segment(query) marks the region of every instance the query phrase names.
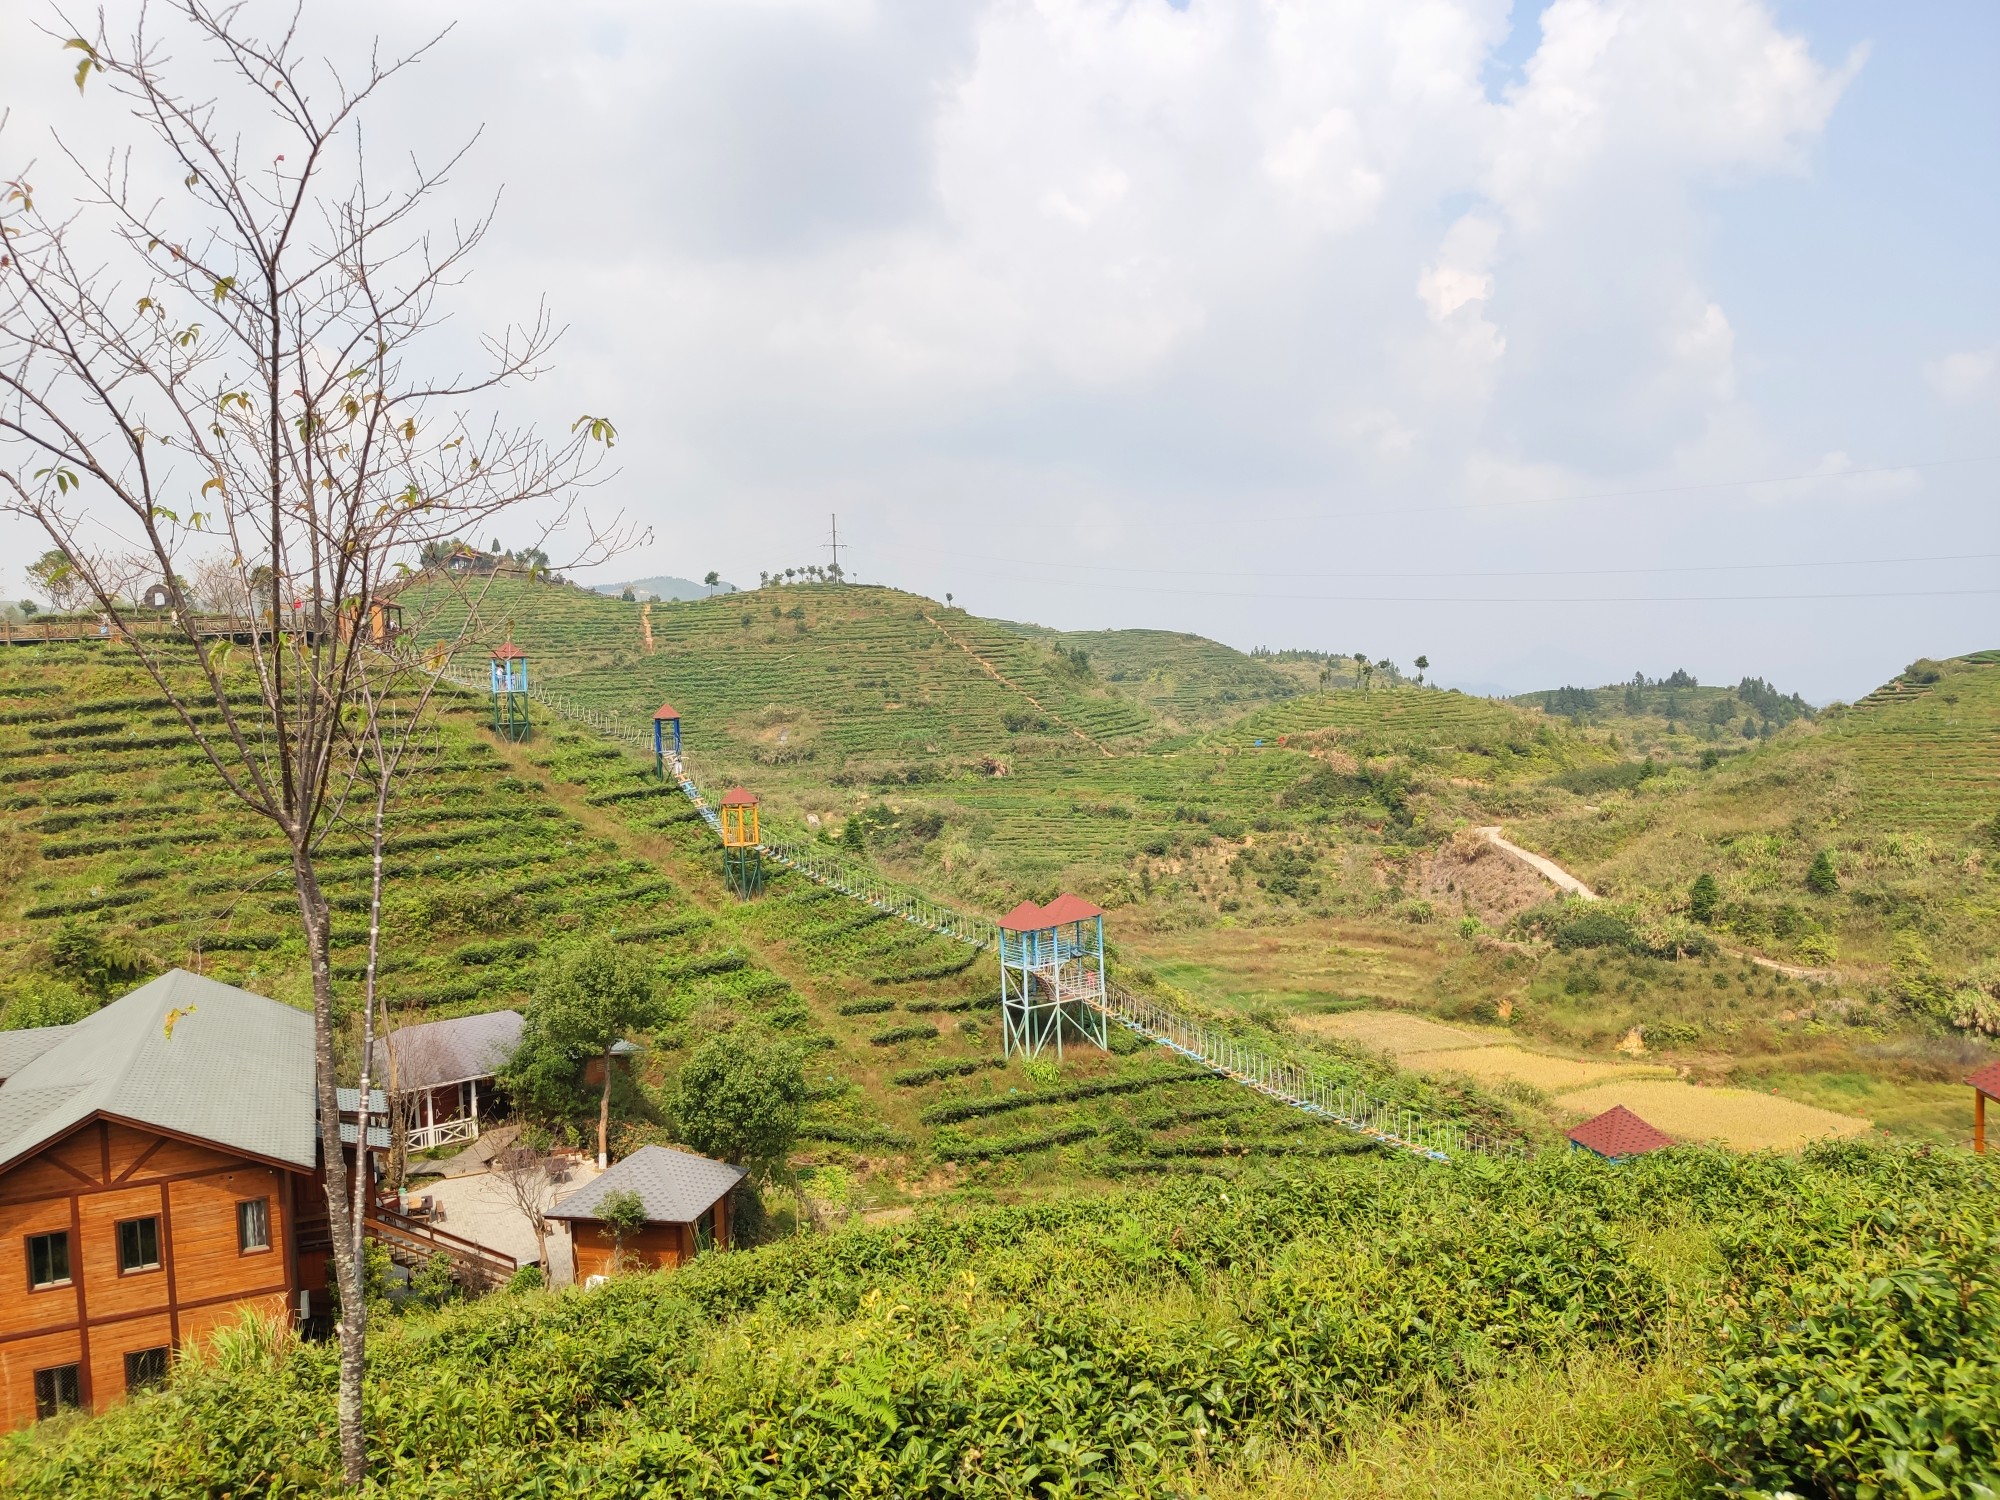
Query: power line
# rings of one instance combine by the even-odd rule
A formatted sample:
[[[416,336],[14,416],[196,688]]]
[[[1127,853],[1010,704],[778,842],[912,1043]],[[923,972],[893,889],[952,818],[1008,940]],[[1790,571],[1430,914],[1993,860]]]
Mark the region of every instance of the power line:
[[[1422,579],[1525,578],[1542,577],[1623,576],[1717,572],[1771,571],[1814,568],[1869,567],[1999,560],[2000,553],[1977,553],[1866,559],[1820,560],[1785,562],[1674,565],[1657,567],[1580,568],[1574,569],[1397,572],[1374,570],[1275,572],[1264,570],[1234,570],[1139,567],[1046,559],[990,559],[1013,566],[1066,568],[1091,573],[1119,573],[1198,577],[1300,579],[1333,578]]]
[[[1454,594],[1435,595],[1289,594],[1268,592],[1180,589],[1132,584],[1094,583],[1093,590],[1169,595],[1183,597],[1232,598],[1293,602],[1400,604],[1674,604],[1939,598],[2000,595],[2000,587],[1934,590],[1709,595],[1489,596]],[[1057,582],[1045,579],[1020,579],[1032,583]]]

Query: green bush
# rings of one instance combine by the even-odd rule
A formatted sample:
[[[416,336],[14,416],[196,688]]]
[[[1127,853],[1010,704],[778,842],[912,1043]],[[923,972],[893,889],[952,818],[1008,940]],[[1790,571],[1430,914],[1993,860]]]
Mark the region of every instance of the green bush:
[[[1584,907],[1556,925],[1550,937],[1557,948],[1565,952],[1583,948],[1605,948],[1630,949],[1634,944],[1635,932],[1632,922],[1622,914],[1595,905]]]
[[[1852,1224],[1852,1249],[1796,1270],[1789,1263],[1797,1253],[1753,1254],[1731,1290],[1735,1308],[1715,1331],[1720,1354],[1683,1410],[1708,1461],[1740,1491],[1792,1491],[1855,1500],[1877,1497],[1990,1496],[2000,1492],[2000,1243],[1989,1205],[1940,1210],[1926,1205],[1908,1216],[1886,1210]]]
[[[1688,907],[1689,915],[1694,921],[1707,924],[1714,920],[1720,900],[1719,886],[1712,873],[1702,872],[1696,876],[1690,886]]]
[[[1804,883],[1809,891],[1822,895],[1832,895],[1839,890],[1839,877],[1830,852],[1822,848],[1817,854],[1806,874]]]

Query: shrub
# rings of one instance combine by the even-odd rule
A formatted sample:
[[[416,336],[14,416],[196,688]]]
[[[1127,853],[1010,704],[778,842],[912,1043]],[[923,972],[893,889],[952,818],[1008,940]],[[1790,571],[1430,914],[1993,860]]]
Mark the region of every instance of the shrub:
[[[1681,1407],[1706,1458],[1733,1483],[1730,1491],[1799,1491],[1828,1497],[1990,1495],[2000,1488],[2000,1243],[1988,1212],[1964,1207],[1954,1214],[1884,1215],[1853,1225],[1854,1251],[1798,1271],[1786,1257],[1753,1257],[1736,1278],[1738,1312],[1717,1332],[1723,1355],[1707,1369],[1700,1390]]]
[[[1829,850],[1820,849],[1805,876],[1805,884],[1808,890],[1816,894],[1829,895],[1836,893],[1839,888],[1839,877]]]
[[[911,1041],[935,1038],[940,1034],[936,1027],[928,1024],[915,1023],[888,1029],[870,1036],[869,1040],[872,1045],[883,1047]]]
[[[1711,923],[1715,917],[1720,899],[1719,886],[1713,875],[1707,872],[1702,872],[1696,876],[1689,889],[1689,914],[1692,919],[1705,925]]]
[[[1563,952],[1582,948],[1632,948],[1635,934],[1632,923],[1625,916],[1596,904],[1584,908],[1560,923],[1551,934],[1555,946]]]
[[[740,1027],[700,1043],[683,1067],[674,1086],[672,1108],[677,1136],[694,1150],[746,1166],[763,1175],[782,1164],[791,1151],[806,1098],[801,1045]]]

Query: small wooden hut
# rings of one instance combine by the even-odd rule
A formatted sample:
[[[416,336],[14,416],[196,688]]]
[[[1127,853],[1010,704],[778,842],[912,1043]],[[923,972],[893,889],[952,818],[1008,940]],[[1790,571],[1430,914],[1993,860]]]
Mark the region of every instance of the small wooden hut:
[[[621,1249],[628,1268],[662,1269],[680,1266],[708,1247],[726,1245],[730,1234],[729,1194],[747,1175],[741,1168],[690,1153],[650,1144],[627,1156],[549,1211],[546,1217],[570,1223],[577,1281],[610,1274],[619,1248],[610,1229],[597,1217],[597,1211],[612,1194],[628,1192],[638,1195],[645,1212],[645,1225],[628,1235]]]

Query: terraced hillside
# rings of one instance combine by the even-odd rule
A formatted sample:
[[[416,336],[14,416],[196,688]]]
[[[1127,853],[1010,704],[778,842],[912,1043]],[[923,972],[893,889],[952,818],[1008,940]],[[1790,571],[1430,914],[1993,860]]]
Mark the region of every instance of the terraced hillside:
[[[813,1085],[807,1160],[859,1173],[862,1197],[888,1199],[938,1167],[1001,1183],[1154,1172],[1259,1158],[1346,1152],[1362,1144],[1124,1038],[1115,1053],[1073,1052],[1059,1071],[1000,1066],[993,959],[777,870],[764,900],[741,906],[725,894],[714,838],[684,799],[651,780],[647,761],[571,726],[544,722],[526,746],[492,742],[475,699],[453,696],[393,816],[382,973],[398,1022],[524,1004],[550,946],[570,936],[605,931],[649,954],[668,1002],[663,1026],[649,1042],[640,1091],[622,1106],[621,1147],[667,1137],[664,1086],[690,1046],[716,1031],[752,1024],[806,1045]],[[0,846],[8,879],[0,894],[0,1026],[59,1023],[176,964],[303,1005],[310,989],[283,847],[234,806],[151,684],[110,645],[18,647],[0,654]],[[361,972],[367,868],[359,838],[335,835],[323,873],[337,916],[336,980],[350,1004]],[[1409,1083],[1428,1105],[1502,1124],[1491,1105]],[[1402,1086],[1354,1064],[1386,1090]]]
[[[1299,678],[1256,656],[1248,655],[1198,635],[1155,630],[1057,631],[1029,624],[1006,622],[1006,628],[1048,646],[1084,652],[1096,675],[1109,686],[1140,703],[1169,728],[1192,731],[1228,722],[1257,706],[1296,695],[1302,690]]]
[[[1337,823],[1351,839],[1422,826],[1465,801],[1463,783],[1512,782],[1617,759],[1607,740],[1505,705],[1409,685],[1297,695],[1295,674],[1197,638],[1142,631],[1070,635],[984,621],[890,589],[808,585],[650,608],[525,582],[497,587],[480,633],[524,645],[538,682],[639,726],[664,699],[681,710],[687,755],[705,783],[745,782],[764,798],[766,821],[788,836],[836,831],[911,876],[969,902],[1003,909],[1022,896],[1073,886],[1100,900],[1138,900],[1173,865],[1230,858],[1249,840],[1297,826]],[[1269,882],[1225,896],[1212,878],[1196,884],[1208,901],[1259,901]]]
[[[1509,825],[1515,836],[1567,863],[1592,884],[1665,910],[1685,906],[1694,876],[1708,872],[1719,884],[1717,923],[1755,948],[1804,961],[1888,961],[1904,932],[1934,957],[1970,970],[2000,955],[2000,889],[1994,878],[2000,831],[2000,653],[1985,652],[1944,662],[1922,663],[1852,707],[1831,711],[1816,725],[1800,723],[1759,748],[1704,771],[1686,768],[1623,788],[1574,797]],[[1823,851],[1833,878],[1808,877]]]

